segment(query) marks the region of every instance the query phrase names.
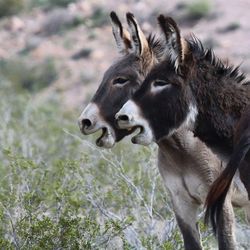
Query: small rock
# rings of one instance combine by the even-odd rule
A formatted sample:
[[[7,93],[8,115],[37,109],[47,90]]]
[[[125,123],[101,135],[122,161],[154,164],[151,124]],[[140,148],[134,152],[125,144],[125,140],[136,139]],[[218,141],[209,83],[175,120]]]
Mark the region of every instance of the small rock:
[[[92,49],[88,48],[83,48],[83,49],[74,54],[71,58],[74,60],[78,60],[84,58],[88,58],[90,55],[92,51]]]
[[[10,21],[9,25],[7,25],[7,27],[10,31],[15,32],[17,32],[23,30],[25,25],[23,21],[19,18],[15,16],[11,18]]]
[[[218,33],[226,33],[234,31],[240,28],[240,24],[238,23],[232,23],[223,28],[217,30]]]

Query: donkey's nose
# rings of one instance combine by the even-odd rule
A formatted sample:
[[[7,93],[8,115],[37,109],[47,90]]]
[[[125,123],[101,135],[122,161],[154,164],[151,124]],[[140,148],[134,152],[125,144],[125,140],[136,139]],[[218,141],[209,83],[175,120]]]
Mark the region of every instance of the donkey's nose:
[[[118,115],[117,117],[117,121],[124,121],[125,122],[130,120],[129,116],[127,115]]]
[[[93,122],[89,119],[83,119],[81,122],[82,128],[88,128],[92,126]]]
[[[121,112],[118,112],[115,116],[116,122],[127,123],[131,121],[132,119],[132,115]]]
[[[130,127],[130,123],[131,123],[133,119],[132,115],[123,113],[117,113],[115,117],[116,119],[116,123],[119,128],[122,129]]]
[[[100,113],[99,110],[98,106],[94,103],[89,103],[85,109],[83,111],[78,119],[78,124],[80,129],[82,133],[86,135],[94,133],[100,129],[100,120],[101,118],[99,114]]]
[[[96,127],[96,123],[95,119],[87,118],[79,118],[78,122],[81,132],[86,135],[89,134],[90,134],[96,131],[98,129],[94,127]]]

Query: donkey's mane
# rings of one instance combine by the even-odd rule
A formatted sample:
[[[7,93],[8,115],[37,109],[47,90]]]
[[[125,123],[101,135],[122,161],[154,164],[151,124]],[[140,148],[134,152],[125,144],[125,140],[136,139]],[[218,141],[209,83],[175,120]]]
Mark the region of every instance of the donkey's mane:
[[[196,36],[192,34],[190,38],[187,41],[189,45],[189,47],[195,57],[199,60],[204,60],[208,62],[211,65],[215,66],[217,74],[218,74],[223,77],[228,77],[234,80],[234,82],[238,83],[242,85],[249,85],[250,81],[246,80],[246,76],[244,73],[240,72],[240,65],[236,66],[237,67],[228,64],[228,60],[225,64],[222,60],[217,57],[212,49],[205,49],[202,43]],[[228,81],[231,82],[232,84],[232,81]]]
[[[158,38],[153,34],[150,34],[147,38],[148,44],[149,42],[149,47],[151,48],[153,52],[156,56],[159,61],[162,57],[163,59],[165,49],[164,42],[164,41]]]

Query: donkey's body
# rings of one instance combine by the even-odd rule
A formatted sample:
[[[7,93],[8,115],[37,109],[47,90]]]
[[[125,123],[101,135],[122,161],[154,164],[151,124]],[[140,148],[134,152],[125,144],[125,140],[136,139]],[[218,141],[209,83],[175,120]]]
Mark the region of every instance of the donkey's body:
[[[185,130],[177,132],[171,137],[163,140],[159,143],[158,164],[159,170],[166,186],[171,196],[174,212],[184,239],[185,250],[198,250],[202,249],[199,232],[197,225],[198,215],[198,210],[204,203],[206,195],[212,182],[221,170],[221,161],[198,139],[193,137],[192,133]],[[112,66],[106,73],[103,81],[87,109],[82,114],[80,118],[80,124],[81,130],[85,133],[95,132],[98,129],[102,128],[104,132],[97,142],[99,146],[109,147],[111,143],[105,144],[107,140],[103,140],[106,131],[115,131],[109,134],[117,135],[109,141],[117,141],[133,131],[117,131],[114,121],[115,114],[119,109],[131,96],[140,85],[148,71],[157,63],[160,61],[162,49],[160,42],[150,38],[146,44],[142,33],[139,37],[135,33],[138,43],[143,41],[144,53],[127,52],[128,48],[132,47],[127,37],[125,43],[122,42],[124,30],[120,31],[121,38],[116,32],[115,36],[119,48],[124,56]],[[228,221],[227,225],[222,222],[218,225],[224,233],[219,236],[219,241],[220,249],[235,249],[235,241],[233,231],[234,225],[233,221],[234,216],[229,196],[228,201],[223,214],[223,218]],[[118,25],[120,30],[122,26],[113,13],[112,21],[114,25]],[[238,202],[240,206],[246,206],[246,203]],[[90,112],[92,104],[92,111],[98,110],[98,112]],[[138,29],[137,24],[133,24]],[[105,143],[100,144],[100,140]],[[116,30],[115,26],[112,31]]]
[[[213,186],[207,198],[208,212],[211,216],[213,227],[223,219],[220,215],[225,198],[236,170],[240,169],[240,177],[250,195],[249,183],[250,157],[248,151],[250,147],[250,112],[249,108],[250,102],[250,84],[245,79],[244,75],[238,73],[238,69],[226,66],[214,56],[211,50],[204,50],[200,42],[195,38],[188,40],[181,40],[179,29],[173,19],[160,16],[159,21],[166,38],[166,45],[170,50],[164,62],[154,68],[149,74],[139,90],[134,94],[133,98],[124,105],[117,115],[118,123],[121,128],[131,128],[137,126],[142,126],[141,133],[134,137],[134,141],[143,144],[148,144],[154,140],[160,141],[182,127],[190,130],[220,156],[220,158],[229,161],[226,168]]]
[[[158,168],[170,195],[174,212],[184,240],[185,249],[201,249],[199,230],[197,223],[199,209],[203,207],[206,199],[207,194],[213,182],[219,175],[223,168],[222,162],[207,148],[205,144],[198,139],[193,137],[193,133],[185,130],[180,130],[169,138],[163,140],[159,143],[158,162]],[[238,207],[244,208],[246,215],[246,219],[250,224],[250,202],[248,201],[247,194],[239,181],[235,181],[232,191],[226,200],[221,219],[218,224],[218,237],[219,249],[236,249],[234,234],[234,214],[232,204]]]
[[[233,177],[238,167],[239,169],[241,178],[246,188],[250,200],[250,154],[249,150],[250,146],[250,82],[245,81],[244,75],[238,73],[238,68],[232,68],[225,66],[213,55],[211,51],[205,51],[201,46],[197,46],[197,42],[189,43],[189,47],[193,57],[193,72],[190,76],[189,85],[197,107],[198,114],[195,121],[193,130],[194,134],[204,142],[215,152],[219,154],[222,159],[229,161],[227,168],[213,186],[208,196],[206,203],[208,207],[207,216],[210,215],[212,219],[212,223],[214,227],[219,218],[223,203]],[[245,124],[238,128],[242,123]]]
[[[198,109],[198,113],[193,130],[194,134],[217,152],[219,151],[221,154],[225,154],[226,158],[231,155],[234,149],[234,135],[236,127],[242,115],[250,103],[250,82],[245,81],[245,76],[239,73],[237,68],[225,66],[219,59],[217,59],[211,50],[204,50],[200,42],[196,40],[191,40],[188,44],[190,52],[193,57],[193,72],[188,81],[190,88],[195,99],[195,104]]]

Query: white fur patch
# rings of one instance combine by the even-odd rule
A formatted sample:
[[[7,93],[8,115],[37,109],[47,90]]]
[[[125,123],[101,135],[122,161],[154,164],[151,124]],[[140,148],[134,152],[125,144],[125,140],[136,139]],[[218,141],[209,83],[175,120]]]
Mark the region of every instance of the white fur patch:
[[[99,110],[98,106],[94,103],[89,103],[85,109],[83,111],[78,119],[78,123],[81,130],[82,128],[82,122],[84,119],[88,119],[94,123],[96,122],[96,120],[99,116]]]
[[[172,85],[171,84],[167,84],[166,82],[166,85],[160,86],[155,86],[154,81],[151,85],[151,87],[150,91],[152,94],[156,94],[160,92],[164,89],[169,88],[171,88]]]
[[[137,135],[133,137],[135,143],[144,145],[148,145],[152,142],[153,142],[154,138],[151,127],[150,126],[148,122],[141,114],[141,112],[139,108],[133,101],[129,100],[130,101],[127,101],[116,115],[116,119],[118,119],[118,126],[122,129],[130,129],[137,126],[142,127],[142,131]],[[118,117],[123,115],[126,115],[128,118],[128,120],[124,121],[123,120],[119,120]]]
[[[99,107],[94,103],[89,103],[82,113],[78,119],[78,123],[80,128],[83,132],[84,129],[84,134],[91,134],[96,132],[101,129],[105,128],[107,130],[101,139],[103,147],[108,148],[112,147],[115,143],[116,139],[114,130],[103,118],[100,113]],[[88,119],[91,121],[92,125],[88,128],[83,128],[83,126],[82,122],[84,119]]]
[[[194,124],[196,120],[196,118],[198,114],[198,110],[196,106],[197,105],[191,104],[189,106],[189,110],[188,114],[184,123],[187,128],[191,128]]]
[[[182,123],[180,127],[176,128],[170,129],[169,133],[161,139],[160,140],[164,139],[164,138],[172,136],[175,133],[181,129],[186,129],[192,131],[194,124],[196,120],[196,118],[198,114],[198,110],[196,106],[197,105],[191,104],[189,106],[189,111],[186,118],[183,123]]]

